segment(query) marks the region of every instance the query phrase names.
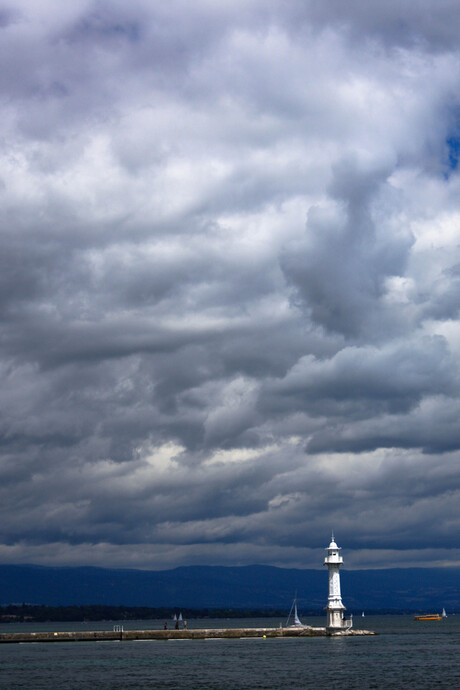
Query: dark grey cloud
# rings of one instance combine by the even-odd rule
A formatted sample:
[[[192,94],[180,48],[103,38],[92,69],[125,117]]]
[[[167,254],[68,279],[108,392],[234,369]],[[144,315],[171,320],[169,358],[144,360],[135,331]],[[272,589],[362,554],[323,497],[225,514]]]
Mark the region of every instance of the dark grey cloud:
[[[349,29],[355,38],[371,40],[381,40],[390,47],[399,46],[437,50],[458,49],[458,37],[459,19],[455,0],[448,0],[440,5],[436,5],[429,0],[414,3],[409,0],[391,0],[384,4],[362,0],[348,4],[341,3],[340,0],[313,0],[307,6],[306,13],[309,18],[315,17],[325,28],[331,24]]]
[[[458,384],[457,366],[443,339],[438,337],[414,342],[393,343],[389,346],[364,348],[356,347],[343,348],[333,357],[326,360],[319,360],[311,356],[302,359],[292,368],[284,379],[272,382],[267,387],[267,396],[273,400],[290,399],[293,411],[299,407],[313,414],[333,413],[373,417],[380,412],[407,412],[418,406],[424,398],[437,395],[456,395]]]
[[[386,292],[386,281],[388,277],[404,275],[412,240],[409,234],[398,228],[396,233],[383,224],[380,228],[374,219],[371,207],[372,200],[385,180],[388,171],[363,169],[359,170],[353,161],[343,161],[334,169],[329,197],[337,202],[336,208],[325,210],[313,207],[309,212],[306,238],[293,244],[282,257],[282,264],[287,280],[294,285],[309,311],[314,322],[327,329],[349,336],[358,335],[364,331],[376,333],[382,325],[388,328],[380,303]]]
[[[165,567],[186,563],[267,563],[319,567],[318,552],[335,527],[354,567],[459,562],[452,536],[457,524],[459,379],[458,368],[459,180],[455,156],[458,127],[459,47],[455,3],[323,3],[207,2],[131,3],[88,0],[77,5],[50,0],[34,6],[24,1],[0,7],[0,162],[0,557],[3,561]]]

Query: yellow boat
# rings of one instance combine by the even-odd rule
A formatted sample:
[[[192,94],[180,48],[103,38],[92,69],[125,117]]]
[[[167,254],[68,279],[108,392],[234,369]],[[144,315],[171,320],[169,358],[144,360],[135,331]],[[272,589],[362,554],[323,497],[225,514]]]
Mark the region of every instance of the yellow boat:
[[[442,620],[442,616],[439,614],[426,614],[422,615],[418,615],[414,616],[414,620],[419,621],[421,621]]]

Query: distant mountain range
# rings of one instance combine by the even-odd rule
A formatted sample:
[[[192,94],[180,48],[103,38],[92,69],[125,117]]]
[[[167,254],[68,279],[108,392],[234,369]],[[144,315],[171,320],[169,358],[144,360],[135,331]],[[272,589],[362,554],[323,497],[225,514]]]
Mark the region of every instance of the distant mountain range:
[[[320,610],[326,605],[328,588],[327,570],[286,569],[261,565],[238,567],[199,566],[180,567],[172,570],[156,571],[86,567],[47,567],[28,565],[1,565],[0,570],[0,604],[19,603],[43,604],[57,606],[91,604],[162,607],[261,609],[289,609],[296,590],[300,610]],[[416,568],[404,569],[342,571],[342,589],[343,601],[349,611],[393,609],[432,610],[437,611],[444,607],[448,610],[460,610],[460,568]]]

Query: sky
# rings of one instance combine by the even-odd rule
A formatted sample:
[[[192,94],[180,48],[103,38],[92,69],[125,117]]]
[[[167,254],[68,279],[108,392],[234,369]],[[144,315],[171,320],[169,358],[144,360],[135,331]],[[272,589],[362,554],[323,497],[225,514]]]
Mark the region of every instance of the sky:
[[[261,563],[285,567],[320,568],[333,529],[348,569],[460,565],[460,168],[460,17],[457,0],[354,0],[193,0],[77,0],[0,0],[0,562],[163,569],[184,565],[244,565]]]

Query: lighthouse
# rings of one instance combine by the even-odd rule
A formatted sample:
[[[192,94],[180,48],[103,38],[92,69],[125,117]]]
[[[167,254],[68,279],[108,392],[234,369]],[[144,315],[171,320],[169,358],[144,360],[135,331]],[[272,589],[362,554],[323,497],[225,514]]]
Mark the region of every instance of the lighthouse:
[[[332,634],[348,630],[352,625],[352,620],[347,620],[344,616],[345,607],[342,602],[341,595],[339,567],[343,564],[343,560],[339,552],[341,548],[337,546],[332,533],[331,542],[328,548],[326,549],[328,553],[324,560],[324,565],[328,566],[329,586],[329,591],[328,602],[326,607],[327,617],[326,629],[327,633]]]

